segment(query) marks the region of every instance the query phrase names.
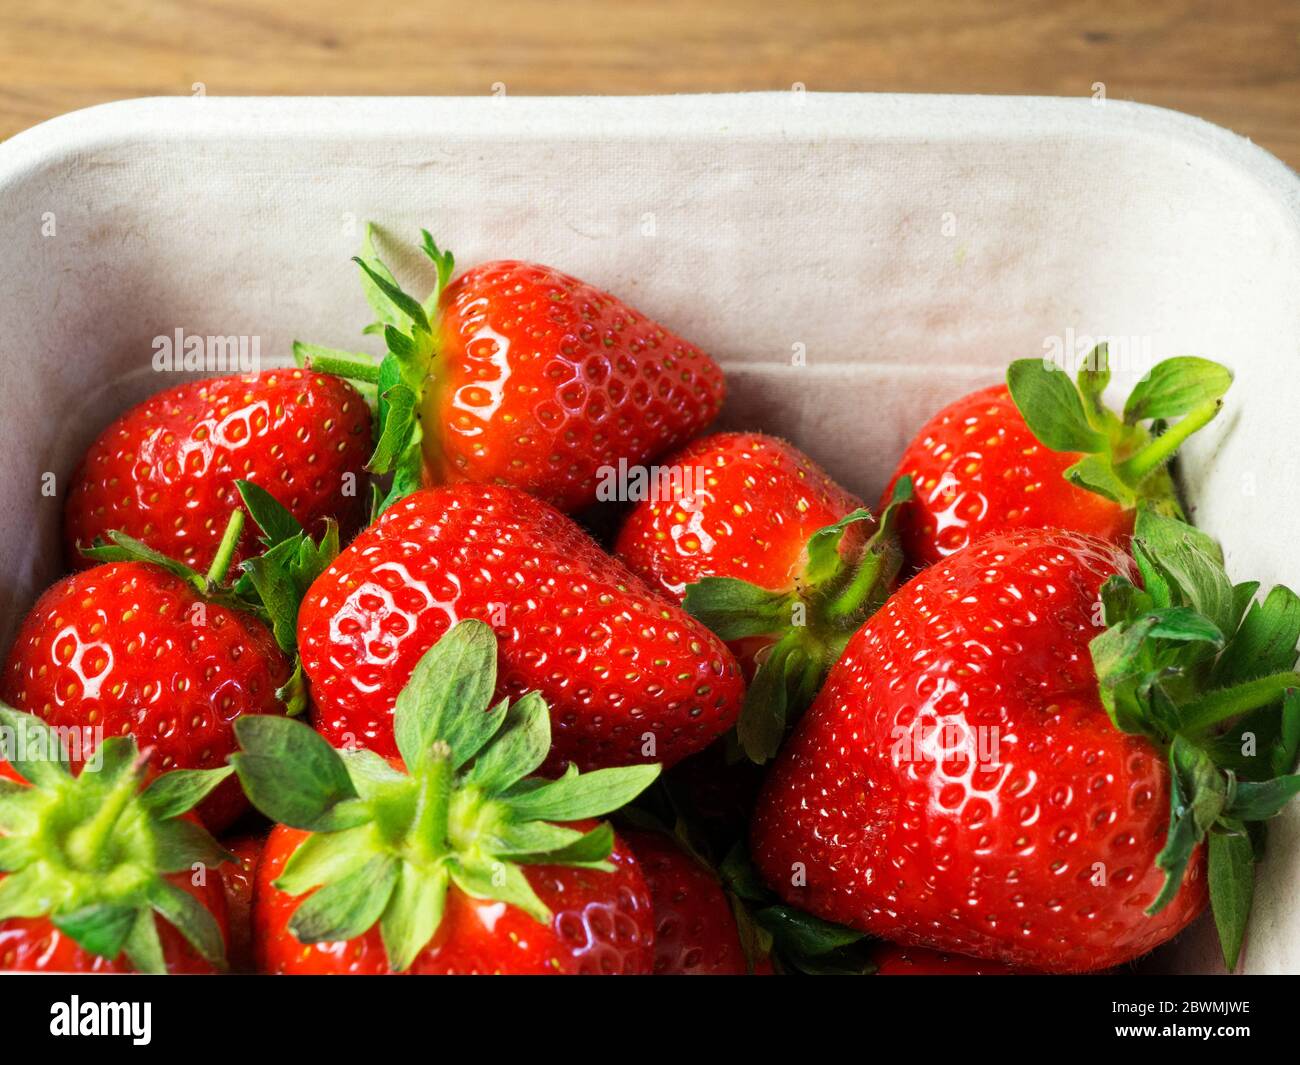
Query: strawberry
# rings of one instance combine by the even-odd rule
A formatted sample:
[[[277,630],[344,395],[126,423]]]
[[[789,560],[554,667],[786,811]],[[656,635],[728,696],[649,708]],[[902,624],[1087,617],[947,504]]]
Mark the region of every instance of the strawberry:
[[[231,859],[219,867],[229,925],[229,943],[228,956],[231,969],[236,972],[254,972],[254,956],[252,938],[252,903],[258,863],[266,842],[265,834],[239,836],[223,843]]]
[[[1041,529],[989,537],[921,572],[859,630],[765,781],[751,829],[755,861],[769,884],[792,905],[893,941],[1048,971],[1099,970],[1132,959],[1173,936],[1201,911],[1208,881],[1227,961],[1235,965],[1250,903],[1255,822],[1272,815],[1300,786],[1300,776],[1287,776],[1300,742],[1300,697],[1283,696],[1300,682],[1294,669],[1300,630],[1300,599],[1282,587],[1252,606],[1256,584],[1230,585],[1215,543],[1183,523],[1142,510],[1133,539],[1134,559],[1100,539]]]
[[[226,916],[219,878],[208,871],[227,856],[188,812],[231,772],[230,768],[168,772],[150,780],[133,738],[108,737],[82,772],[75,774],[68,756],[68,738],[31,716],[0,703],[6,761],[0,762],[0,915],[0,971],[86,972],[213,973],[224,967]]]
[[[999,964],[959,955],[948,954],[917,948],[908,948],[887,942],[875,953],[876,975],[885,976],[899,975],[908,976],[946,976],[1019,975],[1018,971]]]
[[[659,975],[745,975],[750,971],[731,906],[719,880],[708,867],[661,831],[623,832],[623,838],[632,850],[648,884],[654,911],[654,974]]]
[[[1008,369],[1007,384],[976,391],[940,411],[923,427],[905,451],[893,479],[910,476],[917,495],[900,522],[905,550],[914,566],[930,565],[984,536],[1021,529],[1059,528],[1093,535],[1122,544],[1133,529],[1135,508],[1140,502],[1169,516],[1182,516],[1167,464],[1183,441],[1217,414],[1232,377],[1228,369],[1199,358],[1173,358],[1160,363],[1130,393],[1121,418],[1104,406],[1101,396],[1111,378],[1104,344],[1089,356],[1079,373],[1077,391],[1066,374],[1040,359],[1018,359]],[[1166,419],[1181,418],[1166,429]]]
[[[554,782],[532,777],[551,746],[547,705],[535,691],[514,701],[495,698],[496,642],[489,627],[472,620],[458,623],[422,657],[399,699],[393,725],[400,757],[389,761],[370,751],[339,752],[306,726],[287,718],[245,718],[236,725],[242,751],[231,758],[248,794],[259,810],[276,821],[259,866],[254,905],[255,938],[261,971],[275,973],[649,973],[654,925],[650,896],[637,862],[606,825],[590,820],[626,804],[659,774],[657,765],[610,768],[583,775],[573,768]]]
[[[131,735],[150,752],[155,769],[220,767],[235,746],[231,723],[247,714],[276,714],[303,709],[302,681],[293,664],[296,606],[289,592],[300,594],[337,551],[337,531],[331,528],[318,549],[271,497],[247,482],[238,482],[244,503],[281,537],[265,554],[246,563],[248,570],[234,587],[219,582],[243,528],[243,510],[234,511],[208,575],[200,574],[122,534],[110,533],[111,544],[88,551],[101,564],[64,578],[45,592],[22,622],[0,678],[0,697],[54,725],[83,733],[86,754],[94,750],[99,736]],[[220,831],[248,807],[233,778],[205,801],[200,812],[208,827]]]
[[[311,587],[300,610],[298,639],[319,731],[337,746],[362,745],[388,757],[396,753],[391,717],[399,693],[420,657],[459,619],[474,617],[490,624],[502,640],[501,696],[538,691],[550,705],[556,735],[546,772],[558,772],[570,760],[585,768],[649,761],[670,764],[705,746],[735,723],[744,689],[739,669],[723,644],[700,624],[659,597],[617,561],[604,554],[570,519],[516,488],[469,484],[422,490],[396,504],[350,545]]]
[[[603,471],[620,461],[640,464],[691,438],[717,415],[725,395],[721,370],[706,354],[610,295],[548,266],[512,261],[486,262],[451,280],[455,261],[424,232],[422,249],[435,266],[437,280],[433,293],[422,303],[403,292],[374,250],[369,229],[359,263],[366,294],[379,319],[368,331],[382,331],[389,352],[379,366],[368,356],[297,343],[294,350],[300,364],[361,381],[380,397],[378,444],[368,467],[376,474],[392,474],[392,486],[380,510],[420,485],[422,459],[428,483],[501,483],[520,487],[568,512],[594,503]]]
[[[693,442],[666,462],[674,476],[662,478],[664,490],[635,506],[619,535],[615,553],[635,572],[679,602],[731,646],[752,677],[738,729],[741,745],[753,761],[761,763],[773,757],[787,726],[805,708],[852,633],[888,597],[903,560],[892,532],[893,514],[910,495],[910,482],[900,480],[877,528],[869,511],[811,460],[786,442],[754,432],[717,434]]]
[[[206,569],[219,546],[228,515],[241,502],[235,479],[250,481],[270,492],[303,526],[320,533],[327,518],[337,521],[347,537],[365,520],[364,464],[370,443],[370,412],[356,389],[336,378],[292,368],[185,383],[158,394],[119,417],[90,447],[74,476],[64,512],[64,537],[70,567],[91,565],[78,551],[117,530],[191,566]],[[235,563],[257,553],[251,529],[232,554]]]

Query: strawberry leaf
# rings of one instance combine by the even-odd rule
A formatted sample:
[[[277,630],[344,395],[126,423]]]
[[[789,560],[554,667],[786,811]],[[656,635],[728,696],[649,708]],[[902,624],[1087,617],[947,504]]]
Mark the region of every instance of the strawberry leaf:
[[[1300,775],[1286,775],[1262,782],[1241,782],[1237,784],[1234,797],[1226,811],[1226,816],[1241,821],[1262,821],[1276,816],[1300,791]]]
[[[398,971],[406,970],[436,933],[443,917],[449,880],[447,868],[421,869],[409,863],[403,863],[388,906],[384,910],[380,922],[381,934],[387,955],[393,968]]]
[[[302,829],[319,831],[352,827],[369,819],[368,812],[360,801],[340,754],[311,728],[293,719],[267,715],[240,717],[233,726],[242,750],[229,758],[252,805],[273,820]]]
[[[800,647],[800,636],[796,633],[778,643],[761,662],[746,692],[736,730],[738,741],[745,754],[756,764],[763,764],[775,756],[787,729],[792,690],[796,688],[808,662]]]
[[[487,711],[496,685],[496,640],[490,627],[478,620],[467,620],[454,626],[420,659],[396,701],[394,720],[395,741],[408,768],[419,765],[437,741],[445,742],[452,752],[453,770],[475,756],[504,723],[506,703]]]
[[[209,770],[177,770],[155,778],[140,795],[140,801],[153,816],[160,819],[173,818],[194,808],[235,771],[230,766]]]
[[[638,795],[659,775],[660,768],[657,763],[600,769],[580,775],[573,766],[562,776],[523,794],[506,797],[501,801],[519,819],[570,821],[600,816],[619,809]]]
[[[1209,836],[1208,885],[1212,910],[1226,967],[1232,972],[1237,966],[1253,900],[1255,871],[1251,843],[1244,831],[1232,832],[1215,831]]]
[[[365,933],[381,918],[397,885],[400,863],[395,856],[377,855],[349,874],[321,888],[302,902],[295,910],[289,922],[289,930],[302,943],[332,942],[350,940]]]
[[[1027,424],[1041,443],[1055,451],[1093,453],[1106,451],[1109,447],[1109,439],[1093,428],[1086,415],[1079,392],[1064,372],[1042,359],[1021,359],[1010,363],[1006,380],[1013,401]]]
[[[94,903],[73,911],[56,915],[51,918],[51,923],[85,950],[105,958],[114,959],[121,953],[140,911],[134,906],[112,903]]]
[[[542,696],[534,690],[509,706],[495,740],[475,758],[466,775],[466,782],[490,792],[502,792],[537,770],[543,764],[551,746],[551,730],[548,710]]]
[[[797,599],[790,593],[772,592],[740,579],[725,577],[706,577],[686,587],[684,606],[688,612],[722,639],[728,641],[780,632],[790,625],[792,612]]]
[[[1232,374],[1226,367],[1208,360],[1192,357],[1179,357],[1161,361],[1133,389],[1124,407],[1124,421],[1131,425],[1144,420],[1167,419],[1182,416],[1203,405],[1221,399],[1232,383]]]
[[[262,533],[261,541],[265,547],[272,548],[283,542],[301,536],[303,528],[296,518],[268,491],[255,483],[245,480],[236,480],[235,484],[246,508]]]

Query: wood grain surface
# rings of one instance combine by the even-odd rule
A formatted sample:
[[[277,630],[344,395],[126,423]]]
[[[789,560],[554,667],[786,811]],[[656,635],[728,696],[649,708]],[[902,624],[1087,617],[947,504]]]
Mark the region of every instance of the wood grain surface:
[[[1150,2],[937,0],[639,0],[490,0],[385,4],[343,0],[59,0],[0,0],[0,138],[71,109],[125,97],[192,93],[200,83],[208,94],[479,94],[501,85],[511,94],[648,93],[774,89],[802,83],[810,90],[839,90],[1088,95],[1099,81],[1109,97],[1135,99],[1197,114],[1246,135],[1300,168],[1300,0],[1154,0]]]

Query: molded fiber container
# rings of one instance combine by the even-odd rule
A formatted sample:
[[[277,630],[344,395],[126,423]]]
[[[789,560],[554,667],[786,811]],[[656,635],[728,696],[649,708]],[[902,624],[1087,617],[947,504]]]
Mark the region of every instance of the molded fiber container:
[[[1186,448],[1180,473],[1196,522],[1224,543],[1230,574],[1300,586],[1300,462],[1292,442],[1300,401],[1300,178],[1248,141],[1196,119],[1148,107],[1100,100],[786,93],[715,97],[404,99],[156,99],[113,104],[59,118],[0,144],[0,455],[0,635],[6,648],[21,615],[59,571],[59,515],[64,484],[82,450],[122,409],[180,379],[155,368],[156,337],[256,337],[265,366],[287,361],[293,338],[356,348],[367,312],[352,264],[366,219],[408,244],[425,226],[465,264],[499,256],[542,260],[613,291],[713,353],[727,368],[732,393],[723,423],[758,427],[796,440],[852,490],[875,499],[909,435],[944,401],[1001,377],[1008,359],[1041,353],[1076,362],[1094,338],[1110,337],[1119,395],[1158,358],[1187,353],[1223,360],[1237,373],[1225,413]],[[1247,947],[1248,972],[1300,972],[1300,810],[1275,821]],[[1208,919],[1150,963],[1158,971],[1215,971],[1219,962]],[[429,275],[412,254],[390,256],[399,276],[421,289]]]

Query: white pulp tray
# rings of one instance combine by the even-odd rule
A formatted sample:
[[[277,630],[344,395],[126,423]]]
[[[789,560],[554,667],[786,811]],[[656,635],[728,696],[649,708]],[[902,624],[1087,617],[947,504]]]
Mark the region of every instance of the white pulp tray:
[[[285,361],[292,338],[356,347],[367,312],[352,264],[366,219],[408,242],[425,226],[464,263],[509,256],[547,262],[615,292],[716,355],[728,371],[731,395],[724,421],[791,437],[849,487],[874,500],[910,434],[944,401],[1000,377],[1008,359],[1058,350],[1077,356],[1090,337],[1110,336],[1126,390],[1152,360],[1179,353],[1217,358],[1237,372],[1226,413],[1188,446],[1181,470],[1197,522],[1224,542],[1230,573],[1300,587],[1300,473],[1294,439],[1300,394],[1300,179],[1277,160],[1234,134],[1183,115],[1115,100],[790,94],[636,98],[156,99],[106,105],[54,120],[0,144],[0,455],[0,644],[6,648],[21,615],[59,571],[59,499],[42,494],[52,473],[59,492],[82,450],[125,406],[178,381],[153,369],[155,336],[258,336],[265,364]],[[1300,972],[1300,817],[1294,809],[1274,826],[1252,921],[1246,966],[1253,972]],[[1215,971],[1218,956],[1206,921],[1158,959],[1167,971]],[[416,284],[419,262],[394,255],[399,274]]]

